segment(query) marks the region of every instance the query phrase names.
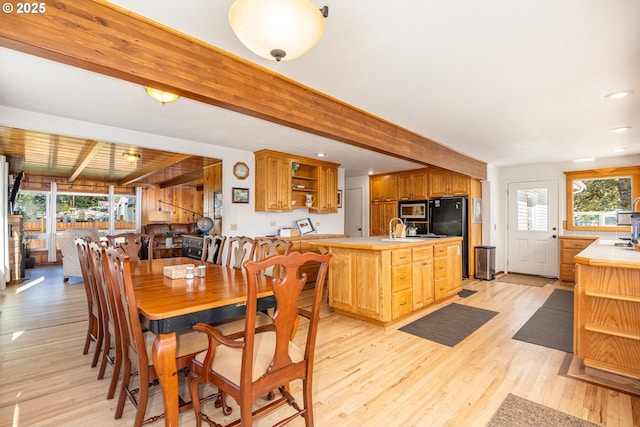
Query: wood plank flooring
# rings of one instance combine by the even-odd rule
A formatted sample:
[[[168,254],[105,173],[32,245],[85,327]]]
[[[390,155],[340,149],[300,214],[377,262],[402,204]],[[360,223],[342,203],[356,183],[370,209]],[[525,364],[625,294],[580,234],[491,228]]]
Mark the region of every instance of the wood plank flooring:
[[[480,291],[465,299],[455,297],[452,301],[499,312],[495,317],[456,347],[450,348],[392,329],[386,330],[335,314],[327,305],[323,307],[317,345],[314,384],[314,406],[316,426],[430,426],[485,426],[504,398],[511,393],[607,427],[640,426],[640,398],[557,375],[566,353],[510,339],[545,300],[557,284],[538,287],[468,280],[463,287]],[[61,266],[47,266],[29,270],[33,282],[43,276],[43,281],[19,293],[20,286],[11,286],[0,293],[0,426],[130,426],[134,418],[134,410],[128,401],[122,420],[113,420],[116,400],[105,400],[111,367],[103,380],[96,380],[97,368],[90,368],[93,345],[88,355],[82,354],[86,324],[86,302],[81,281],[63,284]],[[150,399],[147,416],[162,413],[161,398],[157,389]],[[271,426],[281,412],[256,421],[255,426]],[[181,414],[181,425],[195,425],[191,411]],[[222,414],[209,403],[204,409],[220,421]],[[301,398],[299,384],[292,384],[292,392]],[[289,425],[302,427],[303,421],[299,418]]]

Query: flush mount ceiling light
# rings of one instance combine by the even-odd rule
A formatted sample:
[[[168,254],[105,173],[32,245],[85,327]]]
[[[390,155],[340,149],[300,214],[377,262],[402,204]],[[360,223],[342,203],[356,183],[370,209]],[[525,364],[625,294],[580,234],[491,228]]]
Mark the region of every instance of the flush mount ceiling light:
[[[328,6],[320,9],[309,0],[236,0],[231,6],[228,17],[231,28],[242,43],[256,54],[264,58],[278,61],[295,59],[303,55],[316,45],[324,32],[325,24],[325,19],[328,15]]]
[[[606,99],[618,99],[623,98],[632,94],[634,92],[631,90],[622,90],[624,91],[619,91],[611,93],[605,96]]]
[[[139,153],[124,152],[123,155],[124,158],[129,162],[133,164],[135,164],[141,157]]]
[[[630,127],[627,126],[623,127],[618,127],[610,130],[613,132],[618,133],[622,133],[630,130],[632,128]]]
[[[158,101],[162,103],[163,105],[167,103],[176,101],[180,96],[175,94],[163,91],[154,88],[148,87],[144,87],[149,96]]]

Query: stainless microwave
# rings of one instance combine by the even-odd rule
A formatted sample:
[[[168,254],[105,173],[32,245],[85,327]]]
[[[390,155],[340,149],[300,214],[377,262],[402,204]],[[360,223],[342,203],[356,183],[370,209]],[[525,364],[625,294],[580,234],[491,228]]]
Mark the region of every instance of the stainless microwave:
[[[404,220],[426,221],[428,217],[428,200],[421,200],[419,201],[403,201],[399,202],[398,207],[399,217]]]

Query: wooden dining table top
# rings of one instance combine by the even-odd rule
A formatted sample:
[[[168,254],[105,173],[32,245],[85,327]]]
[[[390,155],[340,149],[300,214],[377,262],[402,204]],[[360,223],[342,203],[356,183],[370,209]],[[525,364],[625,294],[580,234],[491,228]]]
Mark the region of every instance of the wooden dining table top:
[[[247,297],[247,279],[245,271],[202,262],[186,257],[158,259],[134,261],[130,264],[133,284],[139,311],[142,316],[149,320],[159,320],[191,314],[231,305],[244,305]],[[183,278],[173,279],[164,275],[164,266],[185,265],[183,264],[206,265],[206,276],[189,279]],[[257,297],[262,298],[273,295],[271,288],[271,278],[265,277],[258,287]]]

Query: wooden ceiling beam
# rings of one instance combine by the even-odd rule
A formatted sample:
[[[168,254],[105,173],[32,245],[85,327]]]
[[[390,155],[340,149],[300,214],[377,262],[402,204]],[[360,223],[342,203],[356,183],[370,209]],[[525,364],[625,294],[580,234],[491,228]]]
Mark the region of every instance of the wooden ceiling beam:
[[[46,12],[41,14],[4,14],[0,28],[0,45],[6,47],[139,84],[154,87],[196,100],[377,152],[428,165],[438,166],[481,179],[486,179],[486,163],[463,154],[432,140],[401,127],[257,65],[111,4],[98,0],[44,0]]]
[[[118,182],[118,185],[125,186],[136,182],[141,180],[170,166],[176,163],[187,159],[193,156],[190,155],[178,154],[174,154],[174,155],[161,162],[157,163],[141,169],[123,179]]]
[[[190,183],[197,181],[196,186],[202,182],[203,176],[203,170],[197,170],[173,178],[167,181],[160,184],[159,187],[162,189]]]
[[[99,152],[106,143],[102,142],[92,141],[88,141],[87,145],[88,153],[87,150],[82,150],[84,151],[81,156],[82,160],[79,165],[77,165],[70,177],[68,179],[69,184],[70,183],[76,180],[78,177],[89,164],[92,160]]]

